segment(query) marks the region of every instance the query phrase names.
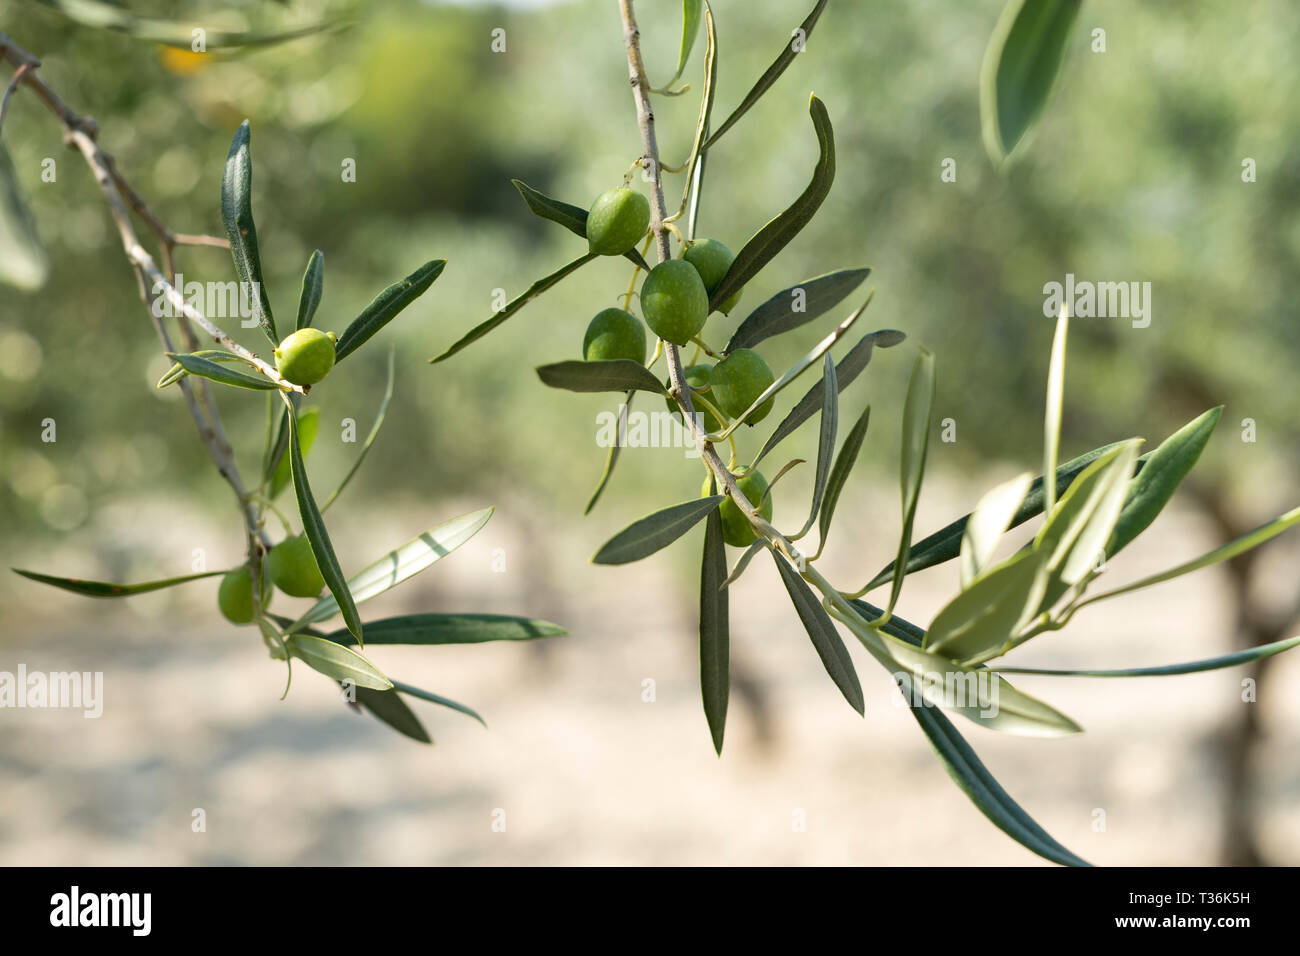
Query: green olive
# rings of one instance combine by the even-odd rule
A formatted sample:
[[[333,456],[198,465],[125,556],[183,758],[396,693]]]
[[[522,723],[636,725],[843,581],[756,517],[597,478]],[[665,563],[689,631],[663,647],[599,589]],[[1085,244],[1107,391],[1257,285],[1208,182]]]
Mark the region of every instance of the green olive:
[[[296,385],[307,386],[317,383],[329,373],[335,362],[336,337],[333,332],[323,332],[317,329],[308,327],[297,331],[286,337],[274,351],[278,371],[282,378]]]
[[[645,328],[641,320],[627,311],[611,307],[598,312],[588,325],[583,344],[583,358],[588,361],[598,361],[624,359],[644,364],[646,358],[647,340]]]
[[[218,605],[221,613],[234,624],[246,624],[252,622],[254,618],[253,596],[250,569],[245,565],[222,576],[218,592]],[[262,607],[266,608],[270,602],[271,594],[265,572],[263,576]]]
[[[316,597],[326,585],[306,535],[288,538],[273,547],[269,553],[267,563],[272,582],[285,594],[296,597]]]
[[[684,368],[684,374],[687,382],[693,390],[704,389],[709,383],[709,375],[712,367],[706,363],[702,363]],[[699,402],[697,397],[693,404],[697,416],[702,415],[703,426],[707,432],[715,432],[720,431],[722,426],[713,413],[709,411]],[[670,412],[679,413],[679,409],[675,400],[671,396],[666,396],[666,403]],[[671,383],[665,383],[665,387],[669,387]]]
[[[684,254],[684,259],[696,268],[710,296],[716,291],[735,259],[734,253],[723,243],[714,239],[701,239],[692,243]],[[718,311],[728,315],[738,302],[743,292],[743,288],[738,290],[718,307]]]
[[[621,255],[631,250],[646,232],[650,221],[650,207],[648,199],[642,194],[628,187],[622,187],[607,191],[597,198],[589,212],[586,224],[586,231],[590,253],[600,255]]]
[[[686,344],[704,328],[708,313],[708,294],[697,270],[686,261],[678,259],[661,263],[652,269],[642,284],[640,300],[645,320],[653,332],[663,340],[679,346]]]
[[[714,402],[723,413],[734,419],[744,413],[752,404],[775,380],[773,373],[764,359],[756,352],[750,349],[737,349],[716,365],[710,375],[711,392]],[[747,424],[754,425],[769,414],[774,404],[774,397],[759,407],[747,420]]]
[[[754,542],[757,536],[748,518],[728,496],[721,504],[719,510],[725,543],[736,547],[746,547]],[[771,497],[764,498],[768,490],[768,483],[762,473],[754,469],[745,471],[737,477],[737,487],[752,504],[759,504],[759,512],[765,520],[771,521],[773,510]],[[702,497],[709,495],[710,477],[706,475],[701,492]]]

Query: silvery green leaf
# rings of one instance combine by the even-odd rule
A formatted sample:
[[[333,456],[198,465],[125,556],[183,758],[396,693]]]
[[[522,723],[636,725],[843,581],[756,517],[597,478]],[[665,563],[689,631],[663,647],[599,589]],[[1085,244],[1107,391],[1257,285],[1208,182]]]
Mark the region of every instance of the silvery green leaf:
[[[962,538],[960,569],[962,589],[967,588],[990,563],[999,541],[1024,501],[1032,480],[1031,474],[1026,472],[994,488],[982,497],[966,524]]]

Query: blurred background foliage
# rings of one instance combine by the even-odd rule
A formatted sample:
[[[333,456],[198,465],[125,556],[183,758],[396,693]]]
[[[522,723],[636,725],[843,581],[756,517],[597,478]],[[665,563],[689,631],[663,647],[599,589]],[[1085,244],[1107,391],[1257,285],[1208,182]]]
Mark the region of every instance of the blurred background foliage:
[[[1201,463],[1199,496],[1224,523],[1248,528],[1293,505],[1300,430],[1294,371],[1300,352],[1294,305],[1300,295],[1300,116],[1293,107],[1300,8],[1287,0],[1085,3],[1056,95],[1025,157],[1004,177],[993,170],[980,145],[979,65],[1002,0],[883,3],[832,2],[807,48],[773,90],[710,154],[699,232],[737,248],[805,187],[817,151],[806,111],[810,90],[825,99],[836,128],[838,176],[830,199],[814,221],[749,288],[730,319],[712,318],[705,337],[719,345],[751,308],[787,285],[833,269],[870,264],[877,293],[864,326],[899,328],[939,356],[938,418],[956,419],[957,442],[932,445],[931,467],[959,477],[998,461],[1036,469],[1051,321],[1043,315],[1043,283],[1065,279],[1152,282],[1153,314],[1149,329],[1115,319],[1078,319],[1072,328],[1063,449],[1067,456],[1136,433],[1153,444],[1205,407],[1226,403],[1224,422]],[[629,272],[622,259],[593,263],[451,362],[424,363],[492,311],[494,289],[511,296],[585,250],[580,239],[530,215],[508,180],[514,177],[582,207],[618,180],[640,152],[614,2],[516,4],[165,2],[148,3],[148,15],[238,28],[283,29],[325,21],[334,28],[284,44],[191,55],[123,34],[81,27],[46,3],[5,1],[0,26],[45,61],[40,73],[75,108],[96,118],[121,170],[175,231],[221,233],[218,186],[229,140],[241,119],[252,119],[255,205],[270,291],[282,328],[293,314],[301,273],[313,247],[325,251],[325,297],[316,325],[340,331],[377,291],[432,257],[450,260],[440,282],[382,334],[398,348],[397,397],[356,496],[513,496],[539,510],[548,526],[600,542],[632,518],[695,493],[699,473],[657,449],[628,450],[595,516],[578,520],[605,454],[594,446],[595,416],[613,402],[544,389],[531,368],[578,355],[588,317],[623,293]],[[0,290],[0,523],[13,560],[17,543],[80,534],[83,547],[113,549],[81,527],[126,492],[179,490],[216,511],[230,504],[175,391],[152,388],[165,366],[96,187],[48,114],[20,90],[3,132],[53,267],[39,291]],[[808,0],[716,0],[720,63],[717,111],[729,112],[807,12]],[[898,415],[910,356],[884,351],[846,398],[845,417],[871,400],[873,425],[857,482],[892,480],[897,467]],[[363,435],[382,391],[383,350],[374,347],[312,395],[328,423],[352,416]],[[681,5],[673,0],[637,4],[652,81],[666,81],[675,66]],[[690,95],[656,101],[665,161],[684,158],[699,104]],[[261,448],[262,403],[222,394],[228,428],[250,470]],[[234,275],[224,250],[182,249],[177,262],[187,279],[228,281]],[[834,318],[762,347],[774,369],[803,354]],[[897,520],[894,495],[869,503],[885,530],[871,553],[886,556]],[[313,468],[340,475],[352,448],[320,441]],[[811,468],[786,480],[787,513],[802,512]],[[786,443],[790,456],[814,457],[813,428]],[[40,420],[57,420],[59,442],[40,443]],[[41,182],[43,158],[57,159],[57,183]],[[1257,443],[1239,441],[1243,418],[1257,422]],[[1093,29],[1105,29],[1106,52],[1091,52]],[[956,183],[940,180],[945,158],[956,160]],[[1243,159],[1257,164],[1257,182],[1242,182]],[[356,183],[341,181],[344,160],[356,160]],[[491,50],[496,28],[505,29],[506,52]],[[686,77],[699,85],[699,48]],[[768,431],[744,437],[750,455]]]

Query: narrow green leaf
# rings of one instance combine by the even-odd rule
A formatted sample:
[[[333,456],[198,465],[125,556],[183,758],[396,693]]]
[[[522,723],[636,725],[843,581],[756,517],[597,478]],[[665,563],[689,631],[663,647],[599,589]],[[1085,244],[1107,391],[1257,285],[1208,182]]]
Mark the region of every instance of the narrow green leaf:
[[[867,278],[872,269],[864,268],[837,271],[806,280],[777,293],[757,308],[740,324],[724,350],[728,353],[743,348],[752,348],[762,341],[802,326],[816,319],[834,307]]]
[[[803,49],[824,9],[829,0],[818,0],[813,9],[799,26],[798,31],[788,38],[777,57],[749,91],[736,108],[704,145],[705,151],[712,146],[770,89]],[[802,38],[803,43],[796,47],[797,38]]]
[[[457,702],[449,698],[399,682],[394,682],[394,688],[403,693],[457,711],[470,717],[486,727],[486,721],[475,711],[466,705]]]
[[[774,553],[773,558],[794,606],[828,674],[852,707],[860,714],[865,715],[865,702],[859,681],[847,650],[831,619],[812,590],[784,558]]]
[[[359,603],[381,594],[418,573],[459,547],[475,535],[489,521],[494,509],[490,507],[457,517],[437,525],[367,566],[346,583],[352,601]],[[301,631],[304,626],[324,620],[339,612],[339,605],[331,594],[322,598],[289,627],[291,631]]]
[[[255,223],[251,207],[251,183],[252,171],[249,121],[245,120],[238,129],[232,141],[224,170],[221,192],[221,209],[237,274],[243,288],[251,289],[248,299],[252,304],[253,316],[272,345],[278,345],[279,341],[263,277]]]
[[[260,374],[253,375],[242,372],[197,354],[167,352],[166,355],[171,358],[187,372],[225,385],[254,390],[281,390],[280,385]]]
[[[1048,375],[1044,424],[1044,442],[1045,512],[1049,514],[1053,511],[1057,498],[1055,475],[1058,463],[1060,431],[1062,418],[1067,339],[1068,335],[1068,314],[1063,306],[1055,328]]]
[[[393,394],[395,371],[395,348],[390,347],[388,358],[385,390],[375,420],[350,469],[322,506],[322,512],[326,512],[359,470],[384,423]]]
[[[422,743],[433,744],[432,739],[418,718],[395,689],[383,691],[360,687],[356,687],[354,692],[357,705],[402,734]]]
[[[366,641],[372,645],[428,645],[473,644],[497,641],[524,641],[566,635],[567,630],[550,622],[518,616],[478,613],[418,613],[365,622]],[[355,642],[346,628],[324,635],[329,640],[345,645]]]
[[[732,421],[718,436],[718,440],[727,437],[770,399],[780,392],[821,359],[851,328],[870,304],[874,293],[820,342],[793,365],[771,385],[766,388],[751,404],[748,408]],[[819,407],[825,405],[824,384],[817,392]]]
[[[995,487],[983,496],[968,520],[962,537],[960,571],[961,587],[966,589],[976,580],[990,563],[1000,540],[1023,503],[1032,481],[1032,473],[1027,472]]]
[[[721,755],[729,696],[729,597],[722,584],[727,577],[727,565],[720,512],[712,510],[707,515],[701,568],[699,637],[700,681],[703,708],[716,752]],[[716,479],[710,478],[710,496],[716,491]]]
[[[246,361],[241,356],[223,349],[204,349],[189,354],[196,357],[219,363],[233,363]],[[156,388],[161,389],[173,384],[188,375],[190,373],[177,361],[169,369],[158,381]]]
[[[983,138],[987,152],[995,165],[1002,166],[1030,131],[1044,110],[1063,61],[1067,44],[1081,5],[1081,0],[1008,0],[987,46],[981,71],[980,104]]]
[[[542,382],[550,387],[585,393],[601,392],[634,391],[638,390],[660,395],[667,394],[663,383],[643,365],[628,359],[601,361],[568,360],[539,367],[535,370]]]
[[[838,425],[838,386],[835,376],[835,365],[828,352],[824,357],[823,390],[824,402],[821,419],[821,424],[813,494],[809,516],[797,537],[801,537],[808,532],[817,519],[822,507],[836,446]]]
[[[966,515],[916,543],[910,550],[905,570],[909,574],[935,566],[959,556],[961,543],[970,515]],[[1124,442],[1115,442],[1086,453],[1059,466],[1056,473],[1056,486],[1063,491],[1068,488],[1080,473],[1100,457],[1120,447]],[[1042,476],[1034,479],[1024,501],[1013,517],[1010,526],[1014,528],[1043,513],[1045,496]],[[894,565],[892,561],[878,573],[864,590],[872,590],[891,581],[894,573]],[[1139,466],[1145,461],[1145,456],[1139,459]]]
[[[825,494],[819,516],[819,546],[813,560],[820,557],[825,545],[839,497],[856,462],[867,432],[870,416],[870,406],[868,405],[849,433],[830,471]]]
[[[1076,607],[1081,607],[1109,598],[1158,584],[1232,558],[1258,546],[1287,530],[1300,521],[1300,508],[1296,508],[1239,538],[1196,559],[1166,571],[1140,580],[1128,585],[1092,596],[1080,602]]]
[[[539,217],[563,226],[580,237],[586,239],[586,222],[589,214],[588,210],[546,195],[517,179],[510,180],[532,212]],[[638,251],[634,248],[623,255],[648,273],[650,267]]]
[[[351,680],[356,687],[390,691],[394,686],[377,668],[358,652],[323,638],[298,633],[289,636],[286,642],[291,653],[313,669],[338,681]]]
[[[28,204],[7,150],[0,143],[0,283],[8,284],[26,292],[32,292],[43,286],[49,274],[50,264]]]
[[[301,412],[298,416],[300,442],[304,459],[309,456],[318,433],[320,416],[318,408],[312,407]],[[290,459],[287,455],[281,454],[268,486],[268,497],[274,499],[291,481]]]
[[[1162,676],[1174,676],[1232,667],[1275,655],[1300,645],[1300,635],[1217,657],[1193,662],[1158,666],[1104,670],[1067,670],[1032,668],[997,667],[999,673],[1015,673],[1045,676],[1075,676],[1117,678]]]
[[[341,361],[354,352],[428,289],[442,272],[447,261],[440,259],[427,262],[402,280],[389,286],[376,296],[362,312],[345,330],[338,340],[336,347],[336,362]]]
[[[913,368],[904,405],[900,462],[900,482],[902,526],[887,613],[891,613],[896,605],[905,575],[904,570],[911,545],[912,529],[926,462],[936,385],[933,354],[922,347]]]
[[[924,647],[925,651],[957,661],[977,661],[1001,652],[1038,610],[1047,586],[1046,552],[1034,550],[1022,550],[976,579],[938,612],[928,629]]]
[[[720,586],[722,590],[730,587],[744,572],[755,554],[768,547],[766,540],[760,537],[750,544],[742,554],[729,574]]]
[[[672,78],[659,89],[668,90],[682,75],[688,62],[691,51],[697,38],[703,5],[702,0],[683,0],[683,21],[681,43],[678,65]]]
[[[28,579],[91,597],[102,598],[124,597],[163,589],[198,579],[227,574],[228,570],[210,571],[172,578],[137,584],[122,584],[58,577],[16,568],[10,568],[16,573]]]
[[[344,578],[323,520],[311,492],[304,463],[296,413],[289,415],[290,429],[290,449],[291,475],[303,527],[320,571],[332,596],[332,600],[341,611],[348,629],[359,644],[364,647],[361,622],[349,584]]]
[[[1078,476],[1034,538],[1034,547],[1049,554],[1048,568],[1066,585],[1072,585],[1081,580],[1095,563],[1120,511],[1140,440],[1130,439],[1096,460]]]
[[[1030,851],[1050,861],[1069,866],[1091,866],[1054,839],[1013,800],[990,773],[957,730],[941,711],[924,702],[915,702],[909,685],[902,689],[913,714],[949,775],[975,805],[993,824]]]
[[[281,402],[268,406],[268,420],[267,445],[264,450],[262,476],[263,484],[269,483],[287,454],[289,445],[289,407]],[[301,406],[302,396],[296,393],[284,392],[281,397],[287,397],[295,414]],[[271,420],[273,409],[277,407],[279,411],[276,425],[272,428]]]
[[[583,512],[584,516],[591,512],[607,486],[618,460],[625,437],[630,406],[635,394],[635,390],[629,390],[619,408],[616,434],[614,443],[609,447],[604,468],[599,483],[588,502]]]
[[[1173,494],[1194,467],[1221,417],[1223,405],[1207,411],[1170,436],[1147,457],[1147,463],[1130,484],[1126,501],[1105,548],[1105,554],[1112,557],[1145,530],[1168,503]]]
[[[750,280],[795,237],[812,218],[829,192],[835,176],[834,136],[829,116],[822,101],[814,95],[810,97],[810,112],[819,147],[819,158],[808,186],[792,205],[762,228],[742,247],[725,276],[710,296],[710,311],[715,310]]]
[[[555,272],[535,282],[521,295],[507,304],[503,309],[473,329],[441,354],[430,360],[430,363],[440,362],[454,355],[495,329],[530,302],[570,274],[597,257],[589,253],[574,260]]]
[[[323,295],[323,252],[317,248],[311,255],[302,280],[295,330],[300,330],[311,326],[315,314]]]
[[[674,542],[707,515],[719,507],[726,495],[713,495],[668,507],[636,521],[608,541],[591,559],[593,563],[610,565],[630,563],[642,559]]]
[[[904,334],[895,330],[880,330],[866,335],[838,362],[836,368],[837,386],[841,392],[856,379],[869,363],[875,347],[887,348],[894,346],[905,340]],[[819,379],[786,416],[766,442],[755,460],[755,465],[765,457],[771,450],[816,413],[823,405],[824,380]]]

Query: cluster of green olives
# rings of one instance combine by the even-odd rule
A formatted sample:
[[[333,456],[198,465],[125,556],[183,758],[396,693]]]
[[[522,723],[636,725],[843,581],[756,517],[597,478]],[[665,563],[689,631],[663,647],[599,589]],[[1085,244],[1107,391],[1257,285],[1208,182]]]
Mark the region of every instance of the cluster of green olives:
[[[683,347],[699,336],[708,319],[710,296],[718,289],[736,257],[723,242],[707,238],[688,242],[681,258],[663,262],[651,268],[641,287],[639,299],[644,321],[625,309],[609,307],[593,316],[583,340],[583,358],[587,361],[630,360],[643,365],[647,357],[647,327],[663,341]],[[726,354],[717,364],[697,363],[684,369],[687,382],[695,394],[706,396],[706,403],[694,402],[706,431],[717,432],[725,426],[712,409],[732,420],[744,414],[776,379],[766,361],[752,349],[740,348]],[[590,253],[601,255],[625,255],[645,236],[652,215],[647,197],[626,185],[603,193],[590,208],[586,227]],[[721,507],[724,537],[727,543],[741,548],[755,541],[755,534],[745,515],[729,498]],[[763,475],[756,470],[738,473],[738,485],[752,503],[762,502],[759,512],[770,521],[772,506]],[[771,398],[745,420],[752,426],[766,417],[774,406]],[[716,309],[728,315],[739,301],[743,290],[738,290]],[[671,396],[666,400],[670,412],[679,411]]]
[[[306,535],[290,536],[272,548],[263,563],[263,577],[259,603],[264,608],[269,605],[273,593],[272,586],[293,597],[317,597],[326,586]],[[248,624],[254,619],[254,610],[251,572],[247,565],[223,575],[218,591],[218,603],[221,613],[234,624]]]

